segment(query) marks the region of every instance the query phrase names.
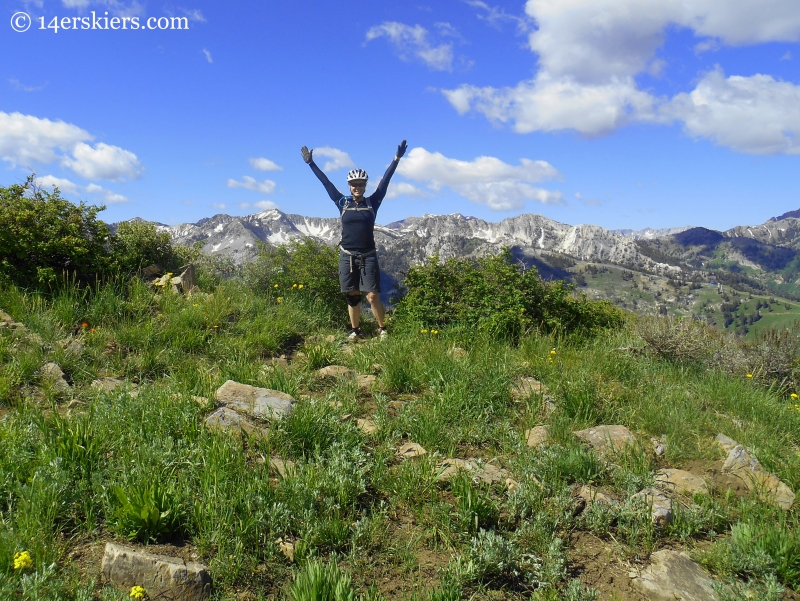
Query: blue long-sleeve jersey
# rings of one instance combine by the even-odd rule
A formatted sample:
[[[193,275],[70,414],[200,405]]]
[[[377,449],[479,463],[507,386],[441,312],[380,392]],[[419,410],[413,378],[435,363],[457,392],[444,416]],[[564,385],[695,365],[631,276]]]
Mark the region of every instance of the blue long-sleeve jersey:
[[[362,253],[375,250],[374,229],[376,214],[386,194],[388,185],[400,160],[393,160],[387,169],[374,193],[366,198],[360,203],[356,203],[352,196],[345,196],[333,185],[324,173],[312,160],[309,165],[317,177],[323,184],[331,199],[339,209],[342,222],[342,232],[341,247],[352,252]],[[373,210],[367,210],[368,205]],[[363,210],[353,210],[355,208]]]

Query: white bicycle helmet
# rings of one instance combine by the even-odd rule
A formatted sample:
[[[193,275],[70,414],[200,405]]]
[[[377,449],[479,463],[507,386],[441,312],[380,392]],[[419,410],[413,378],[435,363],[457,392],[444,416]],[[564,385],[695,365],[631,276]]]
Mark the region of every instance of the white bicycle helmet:
[[[347,182],[358,180],[363,180],[368,181],[368,176],[366,171],[362,169],[354,169],[349,171],[347,175]]]

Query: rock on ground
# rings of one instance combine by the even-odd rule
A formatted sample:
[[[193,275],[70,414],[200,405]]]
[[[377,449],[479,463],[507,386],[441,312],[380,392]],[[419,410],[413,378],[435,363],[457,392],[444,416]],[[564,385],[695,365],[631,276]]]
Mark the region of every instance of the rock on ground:
[[[128,383],[134,388],[138,385],[127,382],[124,378],[108,377],[104,377],[94,380],[91,384],[91,388],[99,391],[108,393],[114,391],[115,389]]]
[[[651,565],[634,576],[631,581],[632,587],[653,601],[718,601],[719,597],[712,586],[712,581],[700,565],[691,560],[685,553],[668,550],[662,550],[651,554]]]
[[[198,601],[208,599],[211,593],[211,579],[206,566],[174,557],[153,554],[113,543],[107,543],[102,563],[102,571],[105,578],[124,593],[128,593],[133,586],[140,586],[144,588],[149,598],[167,601]]]
[[[656,475],[656,482],[660,488],[688,496],[691,496],[697,493],[708,494],[708,488],[705,480],[701,477],[684,470],[676,469],[660,469]]]
[[[206,427],[219,430],[233,432],[243,432],[249,435],[263,438],[267,436],[267,430],[260,427],[235,411],[226,407],[220,407],[206,417],[205,422]]]
[[[247,385],[228,380],[215,393],[216,400],[224,406],[247,414],[251,416],[264,419],[281,418],[288,414],[292,411],[295,401],[290,395],[274,390]]]
[[[795,498],[795,493],[776,476],[765,469],[756,457],[741,445],[720,433],[717,437],[717,441],[728,454],[723,464],[721,471],[740,479],[748,490],[755,491],[765,500],[778,507],[788,511],[793,505]]]
[[[620,425],[602,425],[574,432],[575,435],[586,442],[601,456],[614,452],[619,452],[627,445],[635,443],[635,437],[627,427]]]
[[[368,418],[364,419],[360,418],[356,420],[357,426],[361,431],[368,435],[370,435],[377,431],[377,424],[373,420]]]
[[[616,500],[588,485],[583,485],[574,493],[578,514],[593,503],[600,505],[612,505],[617,504]]]
[[[538,426],[525,431],[526,443],[528,447],[534,448],[540,446],[546,442],[548,438],[548,434],[546,426]]]
[[[288,473],[292,471],[296,468],[296,464],[290,460],[285,460],[279,457],[270,457],[269,464],[270,469],[278,474],[282,478],[286,478]]]
[[[356,378],[357,385],[363,389],[368,389],[375,385],[377,381],[377,377],[373,375],[358,375]]]
[[[398,449],[397,454],[401,457],[405,459],[418,457],[427,454],[427,452],[420,444],[409,442],[404,444]]]
[[[325,367],[318,370],[316,374],[320,377],[331,377],[335,378],[342,377],[347,377],[353,374],[353,370],[344,366],[334,365],[330,365]]]
[[[651,510],[651,518],[653,523],[660,528],[664,527],[672,521],[673,517],[672,502],[663,491],[655,487],[648,487],[632,496],[631,499],[642,499]]]
[[[42,380],[49,383],[59,394],[68,394],[72,389],[71,387],[64,377],[64,374],[60,367],[57,363],[52,362],[43,365],[41,368],[41,374]]]

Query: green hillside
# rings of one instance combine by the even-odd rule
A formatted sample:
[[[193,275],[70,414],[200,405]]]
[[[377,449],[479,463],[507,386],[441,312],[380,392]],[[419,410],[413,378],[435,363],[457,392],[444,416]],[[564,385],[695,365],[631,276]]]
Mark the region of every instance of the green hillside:
[[[223,280],[201,270],[199,292],[188,295],[155,290],[139,280],[81,290],[72,286],[46,296],[6,286],[0,290],[0,305],[18,325],[0,328],[0,597],[4,599],[127,599],[100,575],[104,543],[112,541],[199,561],[209,566],[215,599],[310,599],[313,587],[337,586],[348,599],[646,599],[633,586],[632,573],[649,566],[651,554],[662,549],[685,550],[713,576],[725,599],[795,598],[800,587],[800,544],[796,510],[777,509],[766,495],[735,485],[720,470],[725,453],[714,439],[720,432],[750,448],[764,465],[794,491],[800,489],[800,413],[788,387],[773,386],[763,356],[751,351],[740,363],[712,366],[714,334],[662,318],[648,326],[636,321],[594,334],[566,335],[528,330],[514,340],[455,325],[438,329],[394,322],[390,340],[346,344],[341,315],[327,313],[306,291],[287,282],[262,294],[237,279]],[[226,380],[282,391],[298,401],[290,417],[262,422],[250,434],[213,429],[204,422],[215,406],[215,392]],[[662,526],[652,522],[650,505],[633,494],[654,484],[658,469],[682,468],[706,479],[708,492],[684,496],[670,492],[674,518]],[[573,433],[600,424],[624,425],[635,435],[634,444],[603,455]],[[584,484],[612,500],[606,505],[575,500]],[[547,438],[541,447],[528,447],[525,431],[546,425]],[[773,304],[757,325],[788,319],[792,312]],[[66,388],[46,376],[43,364],[55,361],[65,373]],[[119,378],[121,385],[108,393],[91,385],[103,376]],[[333,363],[353,370],[333,379],[317,371]],[[427,452],[411,459],[397,454],[410,441]],[[462,466],[448,478],[442,477],[447,465]],[[292,466],[281,475],[273,458]]]

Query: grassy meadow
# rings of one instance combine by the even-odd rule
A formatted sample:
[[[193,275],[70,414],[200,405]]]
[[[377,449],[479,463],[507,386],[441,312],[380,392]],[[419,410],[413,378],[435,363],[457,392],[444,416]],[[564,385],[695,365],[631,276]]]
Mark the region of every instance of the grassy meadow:
[[[100,562],[105,541],[129,542],[205,563],[213,574],[213,599],[235,601],[260,599],[404,601],[645,599],[629,588],[631,567],[646,565],[649,553],[662,548],[686,550],[724,584],[720,599],[798,599],[800,587],[800,532],[797,507],[785,512],[712,478],[724,455],[713,439],[721,432],[744,444],[794,491],[800,490],[800,410],[790,385],[651,352],[632,315],[623,325],[591,334],[557,335],[530,330],[513,339],[470,328],[397,325],[388,340],[347,344],[344,317],[315,302],[304,290],[288,286],[260,293],[237,279],[219,279],[200,271],[199,292],[187,295],[155,290],[141,280],[118,280],[88,288],[67,285],[46,295],[8,285],[0,288],[0,307],[28,329],[0,329],[0,599],[108,601],[130,598],[101,581]],[[284,391],[299,401],[290,417],[268,424],[268,437],[251,437],[205,428],[203,419],[212,409],[215,390],[227,380]],[[630,499],[664,467],[678,467],[709,475],[710,493],[683,500],[672,523],[661,530],[652,524],[647,507]],[[639,441],[620,454],[602,458],[583,445],[572,432],[598,424],[625,424]],[[485,483],[462,471],[443,482],[439,463],[446,458],[475,459],[504,468],[515,483]],[[576,511],[573,494],[586,483],[620,501]],[[335,363],[378,378],[369,389],[358,386],[355,377],[321,378],[316,370]],[[526,376],[545,383],[556,407],[548,411],[541,395],[514,396],[513,385]],[[43,377],[42,364],[58,362],[72,388],[64,392]],[[539,449],[526,446],[525,430],[548,425],[549,441]],[[398,446],[408,441],[424,446],[428,454],[410,460],[397,457]],[[123,377],[127,384],[107,393],[91,387],[93,379]],[[269,467],[271,456],[295,463],[283,477]],[[368,435],[357,426],[357,418],[372,419],[378,428]],[[294,562],[285,557],[279,542],[294,544]],[[665,454],[656,456],[651,437],[664,443]],[[374,337],[375,324],[367,319],[363,328]],[[289,365],[272,363],[283,354]]]

